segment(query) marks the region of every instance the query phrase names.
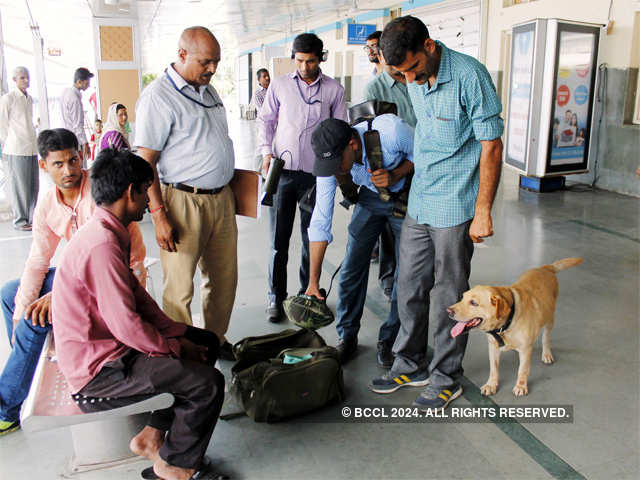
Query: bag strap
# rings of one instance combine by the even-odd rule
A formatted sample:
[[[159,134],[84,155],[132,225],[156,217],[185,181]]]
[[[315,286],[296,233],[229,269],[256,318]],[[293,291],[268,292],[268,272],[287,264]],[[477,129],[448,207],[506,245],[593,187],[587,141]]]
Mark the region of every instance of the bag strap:
[[[342,266],[343,262],[342,261],[333,274],[330,281],[329,289],[324,297],[325,297],[325,301],[326,303],[326,299],[329,295],[331,291],[334,279],[340,270]]]
[[[363,142],[371,170],[374,171],[384,168],[383,157],[379,132],[371,128],[373,118],[368,121],[368,130],[363,135]],[[376,187],[381,200],[388,202],[392,200],[392,195],[390,191],[387,187]]]

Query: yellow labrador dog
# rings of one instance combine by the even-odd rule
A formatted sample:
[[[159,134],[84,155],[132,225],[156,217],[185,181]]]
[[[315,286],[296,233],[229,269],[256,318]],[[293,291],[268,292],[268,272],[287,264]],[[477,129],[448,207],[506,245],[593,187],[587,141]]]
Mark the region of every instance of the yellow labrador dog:
[[[516,350],[519,354],[519,365],[517,382],[512,391],[515,396],[528,395],[528,380],[533,343],[544,326],[542,338],[542,362],[549,364],[555,361],[550,348],[550,333],[554,323],[554,313],[558,290],[556,272],[582,264],[583,258],[567,258],[544,266],[526,271],[512,286],[477,286],[464,293],[462,300],[447,309],[450,317],[458,323],[451,329],[451,335],[455,337],[470,329],[478,328],[488,334],[490,369],[489,379],[481,389],[482,395],[492,395],[496,393],[499,381],[499,364],[501,351]]]

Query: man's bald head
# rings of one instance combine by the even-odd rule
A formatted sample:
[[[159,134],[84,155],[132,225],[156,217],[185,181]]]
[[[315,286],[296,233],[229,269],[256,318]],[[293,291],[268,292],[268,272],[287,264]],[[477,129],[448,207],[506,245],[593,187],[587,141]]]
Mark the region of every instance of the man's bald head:
[[[195,26],[185,29],[182,33],[179,40],[178,57],[177,62],[173,65],[177,72],[190,84],[196,86],[207,85],[215,73],[221,57],[221,51],[219,43],[211,31],[204,27],[200,26]]]
[[[211,31],[205,27],[199,26],[193,26],[184,30],[181,35],[179,41],[179,49],[183,49],[189,52],[200,49],[204,46],[213,46],[210,44],[215,44],[219,47],[219,43]]]

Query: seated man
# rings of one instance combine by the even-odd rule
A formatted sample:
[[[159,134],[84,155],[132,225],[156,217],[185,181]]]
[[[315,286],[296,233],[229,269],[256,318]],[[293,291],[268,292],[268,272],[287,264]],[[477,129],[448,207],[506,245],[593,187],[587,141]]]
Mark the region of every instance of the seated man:
[[[148,203],[147,191],[154,178],[153,170],[147,162],[131,152],[108,149],[99,154],[91,169],[92,195],[97,206],[93,217],[70,241],[63,255],[55,277],[52,294],[52,316],[58,362],[72,393],[86,396],[119,398],[168,392],[175,396],[175,404],[168,409],[151,413],[147,426],[129,444],[133,451],[152,460],[155,474],[165,480],[187,480],[202,467],[202,462],[221,409],[224,396],[224,377],[214,366],[220,350],[217,334],[176,322],[167,317],[136,279],[128,267],[127,260],[131,239],[126,226],[141,219]],[[197,478],[206,478],[203,472]]]
[[[82,162],[79,156],[77,138],[71,131],[62,128],[42,131],[38,137],[39,167],[50,175],[55,187],[38,201],[34,214],[32,246],[21,279],[8,282],[1,290],[1,302],[12,350],[0,378],[0,435],[19,429],[19,417],[21,405],[27,396],[44,341],[50,329],[50,293],[55,271],[50,262],[62,238],[69,240],[81,226],[89,220],[95,207],[90,194],[90,184],[88,172],[82,169]],[[144,268],[145,248],[140,231],[136,223],[132,223],[129,227],[132,243],[128,262],[143,285],[146,275]]]
[[[363,134],[367,129],[367,123],[363,122],[352,128],[346,122],[336,119],[326,119],[313,131],[311,143],[316,157],[312,172],[316,177],[316,202],[308,232],[310,241],[310,280],[306,293],[321,298],[319,282],[322,263],[328,243],[332,240],[331,229],[335,192],[337,184],[336,175],[351,176],[356,184],[361,185],[356,205],[348,228],[349,236],[338,284],[337,329],[340,340],[338,347],[341,363],[345,363],[355,354],[357,347],[357,337],[366,296],[370,259],[376,240],[388,222],[391,226],[398,246],[402,219],[393,215],[394,200],[382,201],[375,187],[388,187],[391,192],[397,192],[404,186],[404,178],[413,171],[413,130],[396,115],[386,114],[373,119],[372,128],[379,131],[384,168],[371,172],[364,146]],[[399,328],[396,287],[394,282],[391,306],[387,321],[380,327],[378,346],[378,363],[389,368],[393,362],[391,350]]]

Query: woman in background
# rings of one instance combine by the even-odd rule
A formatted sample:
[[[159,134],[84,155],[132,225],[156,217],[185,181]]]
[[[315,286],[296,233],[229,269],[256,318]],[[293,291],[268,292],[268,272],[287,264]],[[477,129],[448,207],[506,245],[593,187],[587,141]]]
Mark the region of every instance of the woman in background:
[[[100,142],[100,150],[112,147],[118,151],[126,149],[130,149],[128,134],[126,127],[128,117],[126,107],[118,103],[114,103],[109,108],[106,122],[103,128],[103,132]]]

